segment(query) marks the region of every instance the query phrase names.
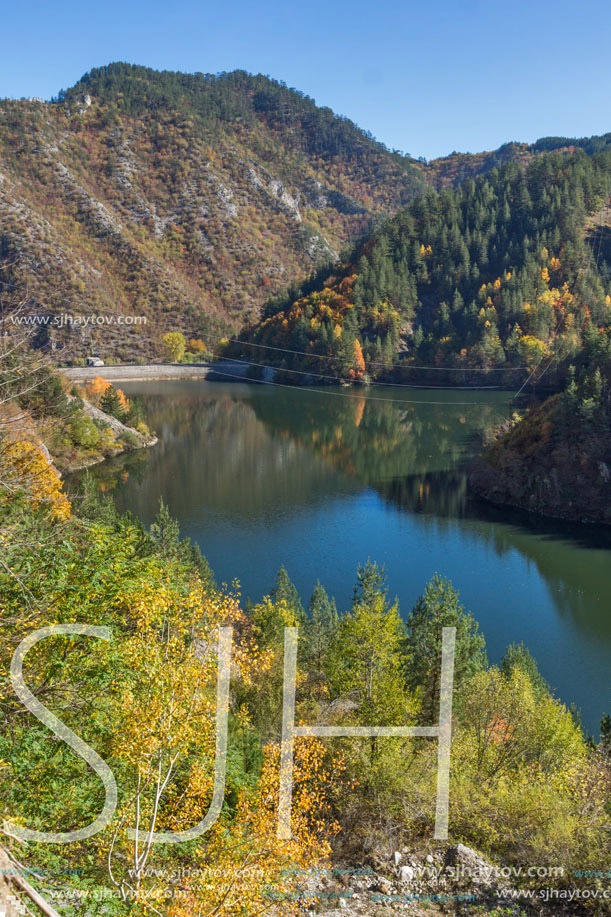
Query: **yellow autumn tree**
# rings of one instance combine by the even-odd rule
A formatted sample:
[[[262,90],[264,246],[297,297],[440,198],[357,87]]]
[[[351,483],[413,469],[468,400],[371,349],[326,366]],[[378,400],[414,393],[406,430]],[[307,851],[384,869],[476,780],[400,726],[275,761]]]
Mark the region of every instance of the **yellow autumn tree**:
[[[44,453],[41,447],[30,441],[24,440],[12,441],[6,438],[0,442],[0,508],[15,502],[19,495],[26,498],[33,507],[37,509],[42,507],[47,509],[51,518],[55,520],[64,519],[70,517],[71,505],[63,490],[63,486],[58,473]]]
[[[303,906],[313,903],[304,888],[307,875],[326,861],[331,852],[330,840],[339,828],[332,818],[328,790],[341,782],[346,767],[341,759],[326,764],[324,744],[316,739],[299,739],[295,741],[291,827],[292,835],[288,841],[277,838],[277,821],[280,751],[276,744],[265,747],[262,773],[254,786],[245,788],[240,792],[235,818],[228,833],[228,825],[220,821],[196,850],[195,869],[190,871],[180,895],[173,897],[169,910],[169,917],[257,914],[269,913],[273,907],[287,917],[303,912]],[[191,796],[191,802],[198,802],[197,796]]]
[[[524,335],[519,342],[520,353],[524,361],[531,371],[538,365],[548,352],[545,343],[533,335]]]
[[[174,331],[166,334],[162,340],[162,348],[163,358],[165,362],[181,362],[184,357],[186,349],[186,340],[182,333]]]
[[[110,878],[125,900],[154,903],[157,895],[167,908],[168,877],[156,878],[153,871],[161,849],[152,840],[154,832],[180,832],[199,824],[211,804],[215,774],[218,658],[217,649],[219,627],[232,625],[234,633],[231,662],[231,683],[249,685],[254,676],[264,677],[272,656],[258,649],[253,635],[256,631],[240,610],[236,596],[206,591],[200,582],[193,582],[187,592],[177,588],[170,574],[152,565],[135,590],[132,585],[115,596],[114,604],[131,622],[128,635],[123,636],[112,664],[116,688],[106,714],[115,725],[113,744],[114,769],[125,790],[112,830],[99,845],[109,864]],[[280,842],[276,837],[279,753],[276,746],[265,749],[260,777],[243,786],[234,788],[227,773],[227,795],[237,794],[236,806],[223,809],[217,822],[199,838],[191,854],[196,873],[214,867],[215,877],[207,882],[193,876],[172,899],[170,914],[228,915],[259,912],[274,895],[287,895],[295,880],[292,868],[312,866],[328,853],[327,839],[332,831],[326,794],[342,767],[338,765],[331,774],[323,765],[324,747],[304,741],[296,750],[292,840]],[[242,709],[237,714],[235,729],[248,718]],[[138,842],[127,834],[130,827],[139,831]]]

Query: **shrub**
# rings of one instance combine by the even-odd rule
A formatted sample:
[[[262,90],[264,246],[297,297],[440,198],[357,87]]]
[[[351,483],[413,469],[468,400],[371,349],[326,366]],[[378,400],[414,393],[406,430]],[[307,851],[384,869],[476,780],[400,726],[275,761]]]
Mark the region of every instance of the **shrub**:
[[[119,437],[119,441],[128,449],[137,449],[141,447],[141,442],[135,434],[128,430],[122,433]]]
[[[100,433],[90,417],[80,411],[71,419],[69,427],[70,436],[74,444],[86,448],[95,448],[100,443]]]

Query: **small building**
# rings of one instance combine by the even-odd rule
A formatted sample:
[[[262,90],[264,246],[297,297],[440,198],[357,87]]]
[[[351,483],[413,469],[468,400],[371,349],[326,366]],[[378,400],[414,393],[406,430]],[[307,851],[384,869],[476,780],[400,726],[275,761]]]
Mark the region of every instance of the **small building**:
[[[102,367],[105,365],[103,360],[95,356],[91,356],[87,358],[87,365],[94,367]]]

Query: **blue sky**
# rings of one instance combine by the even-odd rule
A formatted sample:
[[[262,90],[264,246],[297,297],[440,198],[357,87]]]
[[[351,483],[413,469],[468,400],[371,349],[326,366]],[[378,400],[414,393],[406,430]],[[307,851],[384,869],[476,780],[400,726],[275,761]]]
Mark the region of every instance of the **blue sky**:
[[[0,37],[0,96],[49,98],[75,82],[86,70],[118,59],[162,69],[211,72],[240,68],[271,75],[349,117],[391,147],[430,158],[452,152],[491,149],[510,139],[530,141],[548,135],[583,136],[611,131],[611,6],[608,0],[536,0],[499,3],[495,0],[394,0],[358,1],[316,0],[292,4],[269,0],[206,3],[193,0],[108,0],[92,3],[61,0],[4,4]]]

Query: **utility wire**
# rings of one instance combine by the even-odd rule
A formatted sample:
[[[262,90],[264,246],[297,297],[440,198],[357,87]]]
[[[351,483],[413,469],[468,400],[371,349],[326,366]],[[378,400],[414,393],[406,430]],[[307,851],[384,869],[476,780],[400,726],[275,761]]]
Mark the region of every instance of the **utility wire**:
[[[302,386],[296,386],[285,383],[280,383],[267,380],[250,380],[239,374],[221,371],[219,368],[212,371],[220,376],[225,376],[249,383],[254,381],[258,384],[270,385],[270,386],[286,388],[295,391],[301,391],[324,395],[349,398],[355,399],[356,392],[347,393],[331,391],[325,388],[313,388]],[[373,397],[367,396],[367,401],[372,401],[414,405],[421,404],[443,406],[443,407],[462,406],[490,406],[490,402],[462,402],[455,401],[447,402],[385,398]],[[273,366],[268,368],[275,369]]]
[[[483,390],[503,390],[503,386],[453,386],[420,385],[405,383],[382,382],[376,381],[369,384],[373,387],[381,386],[396,387],[405,387],[413,389],[430,389],[451,391],[466,390],[476,391]],[[275,372],[286,372],[306,376],[313,376],[323,379],[330,379],[340,383],[350,381],[344,376],[339,376],[316,373],[305,370],[297,370],[284,367],[276,367],[252,361],[231,357],[231,361],[240,363],[246,365],[269,369]]]
[[[431,370],[443,372],[499,372],[528,371],[528,366],[487,368],[477,367],[452,367],[430,366],[396,363],[389,366],[385,363],[381,361],[367,360],[368,365],[375,365],[384,367],[388,370],[397,369],[422,370]],[[305,356],[316,359],[335,360],[333,356],[295,350],[268,345],[259,344],[241,340],[228,338],[229,343],[235,343],[247,346]]]

